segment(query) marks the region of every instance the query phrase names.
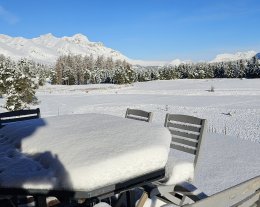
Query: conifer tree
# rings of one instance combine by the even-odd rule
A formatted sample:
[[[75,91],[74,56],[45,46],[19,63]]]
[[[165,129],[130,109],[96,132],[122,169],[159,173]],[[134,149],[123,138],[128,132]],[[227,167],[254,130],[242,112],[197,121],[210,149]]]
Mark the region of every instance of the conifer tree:
[[[38,87],[38,79],[35,77],[33,77],[29,69],[24,70],[25,68],[23,64],[16,64],[7,59],[0,62],[0,88],[1,94],[5,94],[6,102],[4,106],[7,110],[12,111],[21,109],[28,108],[32,105],[37,103],[37,99],[35,95],[36,91]]]

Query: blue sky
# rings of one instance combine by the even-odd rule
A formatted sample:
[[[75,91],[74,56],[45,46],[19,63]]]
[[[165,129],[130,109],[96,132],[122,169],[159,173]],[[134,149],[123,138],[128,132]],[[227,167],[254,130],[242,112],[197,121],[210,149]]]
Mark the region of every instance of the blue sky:
[[[230,53],[241,51],[254,50],[260,53],[260,4],[259,0],[217,0],[213,1],[209,0],[0,0],[0,33],[12,36],[22,36],[28,38],[36,37],[42,34],[51,33],[57,37],[66,36],[70,36],[77,33],[81,33],[85,35],[92,41],[101,41],[108,47],[118,50],[127,56],[134,59],[153,60],[172,60],[178,58],[185,60],[212,60],[217,54],[224,53]]]

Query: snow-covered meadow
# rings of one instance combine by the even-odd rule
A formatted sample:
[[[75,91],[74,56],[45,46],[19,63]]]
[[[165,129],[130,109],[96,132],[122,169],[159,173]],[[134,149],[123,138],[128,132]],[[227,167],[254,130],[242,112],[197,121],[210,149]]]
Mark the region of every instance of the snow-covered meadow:
[[[251,140],[260,143],[260,83],[259,79],[207,79],[205,80],[182,80],[156,81],[137,83],[130,85],[119,85],[103,84],[71,86],[56,86],[48,85],[43,87],[38,90],[37,96],[41,102],[40,106],[42,117],[69,114],[94,113],[104,113],[123,117],[127,107],[141,109],[154,112],[154,117],[153,122],[160,125],[163,125],[166,113],[178,113],[191,115],[200,117],[208,120],[208,131]],[[215,92],[209,92],[213,86]]]
[[[38,90],[37,96],[40,101],[41,117],[56,116],[68,114],[74,114],[95,113],[108,114],[123,117],[127,108],[136,108],[154,112],[153,123],[154,124],[163,126],[166,113],[175,113],[186,114],[208,119],[207,135],[202,149],[201,160],[195,176],[195,184],[205,192],[211,194],[219,191],[260,174],[260,83],[259,79],[207,79],[205,80],[183,80],[155,81],[139,83],[135,83],[131,85],[112,85],[108,84],[96,85],[64,86],[58,86],[46,85]],[[3,104],[3,99],[0,99],[0,104]]]

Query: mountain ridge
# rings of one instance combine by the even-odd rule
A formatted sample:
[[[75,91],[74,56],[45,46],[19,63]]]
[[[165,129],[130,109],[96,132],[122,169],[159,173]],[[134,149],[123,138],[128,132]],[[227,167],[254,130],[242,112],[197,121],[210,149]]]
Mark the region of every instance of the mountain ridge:
[[[118,51],[112,49],[104,46],[102,42],[93,42],[89,41],[87,37],[81,34],[76,34],[71,37],[64,36],[60,38],[56,37],[50,33],[31,39],[27,39],[22,37],[9,37],[11,36],[0,34],[0,53],[11,57],[15,59],[26,58],[34,60],[38,62],[45,63],[54,63],[60,55],[76,54],[83,55],[91,55],[95,58],[102,55],[105,57],[111,57],[116,60],[117,59],[124,60],[128,61],[129,59]]]
[[[105,46],[102,42],[91,42],[88,37],[80,33],[74,35],[70,37],[69,36],[57,37],[50,33],[47,33],[34,38],[29,39],[22,37],[12,37],[4,34],[0,34],[0,54],[13,58],[16,60],[23,58],[33,59],[34,61],[46,64],[52,64],[56,61],[59,56],[71,54],[76,55],[86,55],[90,56],[91,54],[95,58],[102,55],[106,58],[111,57],[115,60],[125,60],[130,63],[135,65],[148,66],[158,66],[169,65],[176,66],[187,63],[192,63],[192,61],[184,61],[179,59],[175,59],[171,61],[155,61],[135,60],[127,57],[118,51]],[[213,60],[209,61],[204,61],[210,63],[231,61],[235,61],[241,59],[250,59],[258,53],[252,50],[250,51],[233,53],[226,53],[217,55]]]

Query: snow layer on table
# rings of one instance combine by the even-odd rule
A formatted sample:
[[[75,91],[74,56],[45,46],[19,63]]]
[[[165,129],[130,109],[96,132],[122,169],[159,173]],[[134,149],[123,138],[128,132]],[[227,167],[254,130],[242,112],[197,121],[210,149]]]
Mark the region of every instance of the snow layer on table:
[[[0,161],[0,184],[3,186],[32,188],[77,189],[92,190],[101,187],[120,182],[164,168],[167,161],[171,137],[169,131],[162,127],[154,126],[149,123],[117,117],[109,115],[93,114],[86,114],[84,115],[60,116],[14,123],[7,125],[0,130],[0,150],[1,154]]]

